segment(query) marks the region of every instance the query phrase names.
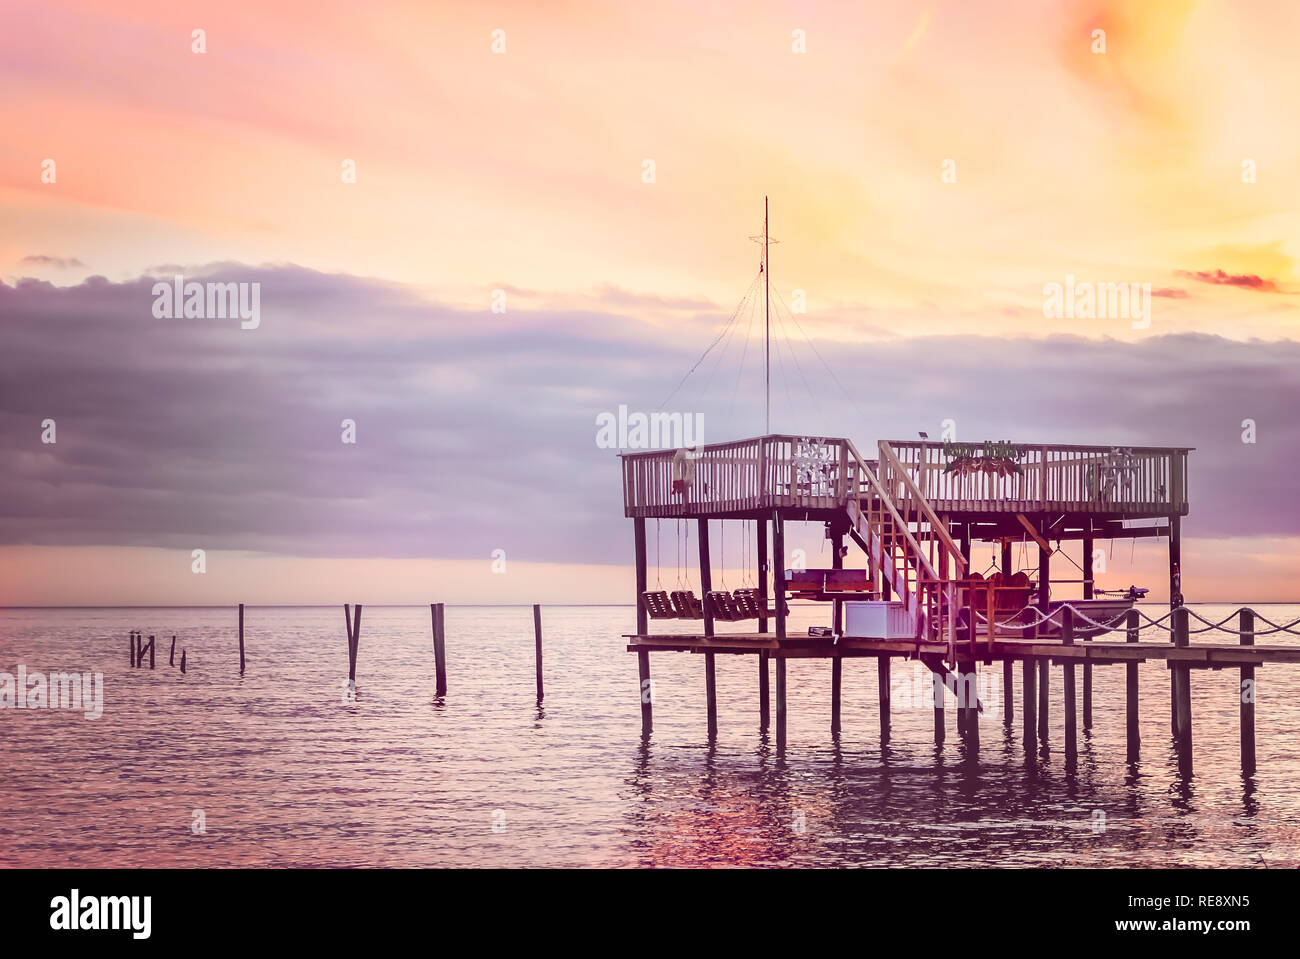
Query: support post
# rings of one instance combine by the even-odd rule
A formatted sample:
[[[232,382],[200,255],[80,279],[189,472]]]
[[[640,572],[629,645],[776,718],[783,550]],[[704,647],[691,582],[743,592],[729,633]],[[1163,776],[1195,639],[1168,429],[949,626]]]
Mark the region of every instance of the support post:
[[[1004,659],[1003,664],[1003,696],[1004,724],[1008,727],[1012,726],[1014,717],[1013,713],[1014,691],[1013,687],[1014,665],[1012,659]]]
[[[891,679],[890,675],[891,665],[889,657],[881,655],[878,659],[878,676],[879,716],[882,745],[889,742],[891,728]]]
[[[638,650],[639,692],[641,707],[642,736],[647,736],[653,731],[653,687],[650,670],[649,653],[644,650]]]
[[[841,701],[842,679],[842,656],[834,655],[831,659],[832,672],[831,677],[831,731],[833,735],[839,733],[841,729]]]
[[[776,731],[778,752],[784,750],[786,739],[786,722],[787,718],[786,699],[786,661],[784,657],[778,654],[775,658],[776,676],[775,685],[776,707]]]
[[[1033,754],[1037,747],[1036,716],[1036,666],[1033,660],[1028,658],[1022,661],[1023,710],[1022,725],[1022,735],[1025,752]]]
[[[939,674],[931,672],[931,677],[933,686],[934,712],[934,737],[936,745],[940,745],[945,741],[946,733],[945,703],[945,686]]]
[[[359,633],[361,617],[361,604],[357,604],[350,610],[349,605],[345,603],[345,625],[348,631],[349,671],[349,683],[355,683],[356,661],[359,642]]]
[[[149,646],[149,667],[152,671],[155,667],[155,645],[156,647],[155,637],[151,634]]]
[[[1041,744],[1046,746],[1048,742],[1050,674],[1050,658],[1043,657],[1038,660],[1038,707],[1037,714],[1038,738]]]
[[[1139,762],[1140,755],[1139,678],[1139,662],[1126,663],[1126,723],[1127,761],[1131,763]],[[1127,614],[1127,643],[1135,643],[1139,642],[1139,612],[1131,608]]]
[[[756,519],[759,608],[758,633],[768,633],[768,580],[769,572],[767,519]],[[766,692],[767,682],[765,677],[762,683],[764,691],[764,714],[766,714]],[[766,678],[766,665],[764,661],[761,667]]]
[[[705,678],[708,739],[713,740],[717,735],[717,710],[715,660],[715,653],[705,653]]]
[[[1175,726],[1175,737],[1180,773],[1186,776],[1191,775],[1193,766],[1190,691],[1190,668],[1186,663],[1173,662],[1171,666],[1171,684],[1173,691]],[[1174,611],[1172,619],[1174,643],[1179,647],[1189,646],[1188,614],[1185,607],[1179,606]]]
[[[1169,516],[1169,536],[1168,545],[1170,588],[1170,609],[1184,605],[1181,590],[1181,516],[1177,514]]]
[[[1083,680],[1083,694],[1082,717],[1083,728],[1086,732],[1092,728],[1093,670],[1091,662],[1085,661],[1082,668]],[[1089,600],[1094,598],[1094,578],[1093,555],[1094,539],[1087,535],[1083,540],[1083,599]],[[1089,529],[1091,529],[1091,520],[1089,520]]]
[[[646,519],[639,517],[634,519],[634,549],[636,576],[636,630],[638,635],[646,635],[648,631],[648,617],[643,596],[648,587],[646,529]]]
[[[1038,609],[1045,615],[1048,609],[1050,594],[1050,552],[1040,544],[1039,551]]]
[[[240,674],[243,675],[245,671],[245,654],[244,631],[244,603],[238,604],[238,628],[239,642],[240,664]]]
[[[1241,761],[1243,775],[1248,776],[1253,775],[1256,770],[1255,722],[1255,669],[1253,665],[1245,665],[1240,668],[1240,717]],[[1254,646],[1255,614],[1251,609],[1241,609],[1239,614],[1240,636],[1240,645],[1245,646]]]
[[[766,729],[770,723],[770,688],[769,653],[765,650],[758,653],[759,678],[760,712],[760,729]]]
[[[831,539],[833,549],[832,568],[838,570],[843,569],[843,555],[844,535],[837,526],[833,528]],[[832,602],[832,632],[837,641],[843,631],[843,616],[842,601],[835,598]]]
[[[535,665],[537,700],[540,704],[544,698],[542,630],[541,623],[541,604],[533,604],[533,615],[535,635]]]
[[[186,671],[186,651],[183,647],[182,653],[182,657],[180,665],[180,671],[183,675]]]
[[[445,607],[443,603],[431,604],[432,627],[435,661],[435,695],[439,697],[445,696],[447,691],[445,652]]]
[[[1064,735],[1065,755],[1067,767],[1073,766],[1077,761],[1077,726],[1075,672],[1075,665],[1072,659],[1065,659],[1062,664],[1063,670],[1064,714],[1065,724]],[[1065,647],[1074,646],[1074,614],[1071,608],[1065,606],[1062,610],[1062,642]]]
[[[134,631],[129,631],[129,638],[128,646],[129,650],[129,664],[133,669],[135,666],[135,651],[136,647]]]
[[[174,653],[176,636],[172,635],[171,645],[169,653],[169,667],[175,666],[174,659]]]
[[[784,526],[779,510],[773,510],[773,590],[776,612],[776,635],[779,642],[786,638],[785,591],[784,570],[785,555],[784,544]],[[778,724],[783,724],[783,709],[778,707]],[[784,667],[783,660],[778,659],[779,676],[783,673]]]

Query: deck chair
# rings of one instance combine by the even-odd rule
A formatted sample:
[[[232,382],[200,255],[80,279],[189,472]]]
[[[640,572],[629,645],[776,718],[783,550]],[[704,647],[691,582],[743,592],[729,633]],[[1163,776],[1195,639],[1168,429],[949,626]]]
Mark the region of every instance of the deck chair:
[[[732,595],[724,590],[717,590],[706,593],[706,602],[710,612],[715,620],[728,621],[736,621],[744,618]]]
[[[666,619],[679,618],[673,607],[667,591],[659,591],[648,591],[642,594],[642,601],[647,613],[651,619]]]
[[[677,618],[694,619],[704,619],[704,614],[702,604],[692,590],[677,590],[670,594],[673,608],[676,613]]]

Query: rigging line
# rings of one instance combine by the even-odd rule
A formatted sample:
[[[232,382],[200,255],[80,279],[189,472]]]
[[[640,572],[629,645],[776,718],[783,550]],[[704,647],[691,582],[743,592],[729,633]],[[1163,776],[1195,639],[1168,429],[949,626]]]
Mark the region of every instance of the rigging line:
[[[799,362],[796,353],[793,348],[793,340],[789,335],[779,309],[777,316],[782,335],[787,341],[787,347],[794,361],[798,374],[804,385],[807,392],[817,409],[819,415],[824,417],[824,411],[819,398],[812,390]]]
[[[704,400],[712,386],[716,375],[729,349],[733,342],[739,328],[739,324],[733,321],[728,330],[721,349],[716,355],[713,365],[709,369],[702,382],[703,386],[693,405],[698,408],[703,406]]]
[[[844,386],[834,371],[817,349],[815,344],[802,327],[797,318],[785,303],[778,289],[777,297],[780,303],[786,308],[799,331],[804,337],[821,363],[825,367],[835,383],[850,402],[861,417],[866,418],[866,414],[853,396]]]
[[[672,398],[722,338],[735,320],[746,298],[751,295],[760,278],[756,276],[740,303],[716,338],[709,345],[683,377],[672,391],[655,410],[660,411]]]
[[[776,357],[778,361],[778,367],[784,386],[787,399],[787,407],[793,420],[795,410],[784,363],[781,354],[781,339],[779,336],[776,341]]]
[[[746,337],[741,356],[740,365],[738,369],[727,414],[728,423],[731,423],[735,407],[735,403],[747,356],[747,352],[751,337],[756,308],[749,311],[746,332]],[[756,299],[753,304],[756,307]]]

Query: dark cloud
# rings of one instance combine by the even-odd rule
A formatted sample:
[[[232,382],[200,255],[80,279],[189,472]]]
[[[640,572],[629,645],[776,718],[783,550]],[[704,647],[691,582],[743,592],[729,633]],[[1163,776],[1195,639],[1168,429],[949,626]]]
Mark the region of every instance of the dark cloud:
[[[674,334],[617,311],[469,311],[429,302],[398,285],[292,267],[219,264],[188,272],[186,278],[261,283],[261,326],[241,331],[238,320],[153,318],[153,276],[117,284],[98,276],[67,288],[32,279],[0,287],[0,543],[111,544],[263,550],[297,555],[484,557],[499,546],[519,560],[627,562],[632,534],[622,514],[619,460],[596,445],[596,416],[621,405],[649,412],[663,402],[727,318],[720,313],[695,315]],[[1029,340],[968,336],[910,338],[868,343],[773,344],[773,430],[850,436],[867,456],[877,438],[909,438],[952,417],[962,439],[1007,438],[1027,442],[1193,446],[1191,534],[1300,534],[1294,400],[1300,393],[1300,344],[1179,335],[1124,342],[1066,337]],[[762,332],[735,326],[672,397],[667,410],[703,413],[707,441],[762,433]],[[43,419],[57,420],[57,445],[40,443]],[[358,444],[339,442],[344,418],[357,422]],[[1240,442],[1245,418],[1257,422],[1258,443]]]
[[[1266,292],[1281,292],[1274,281],[1262,278],[1253,274],[1230,274],[1220,269],[1209,271],[1177,271],[1178,275],[1184,276],[1202,282],[1217,285],[1226,285]]]
[[[48,266],[61,269],[72,268],[80,268],[86,265],[78,259],[33,254],[23,257],[19,262],[23,265]]]

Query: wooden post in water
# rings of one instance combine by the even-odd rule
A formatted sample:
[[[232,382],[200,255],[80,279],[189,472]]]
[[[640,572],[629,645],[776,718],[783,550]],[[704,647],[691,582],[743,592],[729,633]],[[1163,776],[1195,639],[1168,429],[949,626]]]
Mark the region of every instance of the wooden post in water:
[[[1045,747],[1048,743],[1050,672],[1050,658],[1043,657],[1038,660],[1038,708],[1037,712],[1038,740]]]
[[[174,666],[174,658],[175,640],[176,638],[174,634],[172,637],[170,650],[169,653],[169,667]]]
[[[841,730],[841,700],[842,678],[842,657],[834,654],[831,659],[831,734],[838,734]]]
[[[1073,766],[1077,761],[1077,727],[1075,673],[1075,665],[1072,659],[1063,659],[1064,712],[1065,726],[1065,755],[1067,767]],[[1074,646],[1074,612],[1069,606],[1062,608],[1062,638],[1063,646]]]
[[[759,652],[758,656],[759,668],[760,721],[760,728],[765,729],[770,725],[769,661],[770,657],[768,652],[764,650]]]
[[[1014,665],[1012,659],[1004,659],[1003,664],[1003,698],[1004,724],[1009,728],[1013,725],[1013,713],[1014,691],[1013,685]]]
[[[239,642],[240,664],[240,674],[243,675],[245,671],[245,655],[244,632],[244,603],[238,604],[238,628]]]
[[[756,522],[758,581],[759,598],[758,603],[760,614],[758,622],[758,632],[765,635],[768,631],[768,582],[769,568],[768,557],[767,520],[759,518]],[[765,730],[770,723],[769,656],[765,650],[758,654],[760,709],[760,727]]]
[[[1027,658],[1022,661],[1022,694],[1023,700],[1022,735],[1024,748],[1027,753],[1032,753],[1036,751],[1037,743],[1036,720],[1036,665],[1032,659]]]
[[[714,626],[713,605],[709,595],[712,588],[711,575],[711,554],[709,534],[709,522],[707,518],[700,518],[698,522],[699,569],[701,582],[702,602],[704,613],[704,636],[711,637],[715,634]],[[715,652],[704,652],[705,668],[706,704],[708,736],[711,740],[717,735],[717,717]]]
[[[133,669],[135,665],[135,632],[130,630],[129,635],[128,650],[129,648],[129,664]]]
[[[776,734],[778,751],[783,751],[786,743],[786,723],[787,719],[786,698],[786,660],[784,656],[778,654],[775,658],[776,677],[775,684],[776,712]]]
[[[1242,773],[1247,776],[1253,775],[1256,769],[1255,718],[1255,669],[1253,665],[1243,665],[1240,669],[1240,728]],[[1239,611],[1240,644],[1244,646],[1254,645],[1255,615],[1252,610],[1243,608]]]
[[[941,676],[937,673],[931,672],[931,678],[933,687],[934,711],[934,737],[936,745],[944,743],[946,736],[945,697],[945,686]]]
[[[345,603],[345,625],[348,631],[349,673],[349,683],[355,683],[356,664],[359,641],[359,634],[361,618],[361,604],[357,604],[350,610],[349,605]]]
[[[1173,692],[1175,723],[1175,740],[1178,757],[1180,773],[1190,777],[1193,768],[1190,690],[1190,667],[1184,663],[1174,661],[1171,665],[1171,685]],[[1180,605],[1172,614],[1174,645],[1186,648],[1189,644],[1188,610]]]
[[[180,671],[183,675],[186,671],[186,651],[184,648],[182,651],[182,657],[180,665]]]
[[[533,604],[533,615],[535,634],[535,654],[537,701],[542,702],[544,697],[543,674],[543,655],[542,644],[541,611],[540,604]]]
[[[1139,675],[1139,663],[1135,661],[1126,664],[1126,722],[1127,762],[1136,763],[1140,758]],[[1131,608],[1127,614],[1127,643],[1135,643],[1139,642],[1139,612]]]
[[[891,688],[890,675],[891,665],[889,657],[883,655],[878,658],[878,684],[880,729],[882,745],[889,742],[891,727]]]
[[[641,707],[642,735],[647,736],[653,731],[653,689],[650,670],[649,653],[644,650],[638,650],[639,691]]]
[[[149,666],[152,671],[155,667],[155,637],[151,634],[149,645]]]
[[[137,632],[137,641],[136,664],[137,668],[142,668],[144,661],[144,653],[145,651],[142,632]]]
[[[1092,727],[1093,669],[1090,661],[1085,660],[1082,668],[1083,678],[1083,704],[1082,709],[1083,729],[1088,732]],[[1083,567],[1083,599],[1088,600],[1094,598],[1093,580],[1094,576],[1093,561],[1093,547],[1094,541],[1091,536],[1085,536],[1083,543],[1084,562]],[[1088,519],[1089,529],[1092,521]]]
[[[443,603],[431,604],[432,631],[435,659],[435,696],[445,696],[447,690],[445,652],[445,633],[444,624],[445,608]]]

